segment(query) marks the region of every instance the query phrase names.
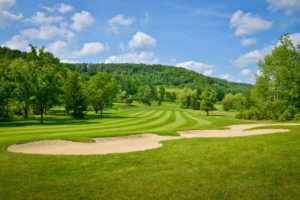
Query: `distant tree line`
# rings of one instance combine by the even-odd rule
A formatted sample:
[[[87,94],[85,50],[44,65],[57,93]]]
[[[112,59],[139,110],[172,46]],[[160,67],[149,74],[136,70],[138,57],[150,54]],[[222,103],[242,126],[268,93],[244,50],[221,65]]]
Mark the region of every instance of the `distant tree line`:
[[[210,87],[216,91],[216,98],[221,101],[227,93],[240,93],[248,89],[252,89],[252,85],[241,83],[234,83],[223,80],[218,78],[208,77],[186,69],[169,66],[158,65],[136,64],[97,64],[77,63],[75,64],[63,64],[68,68],[88,75],[91,76],[99,72],[106,72],[114,76],[120,85],[122,91],[126,91],[126,95],[133,95],[137,94],[138,90],[141,85],[158,86],[184,88],[189,88],[193,89],[200,88],[205,88]]]

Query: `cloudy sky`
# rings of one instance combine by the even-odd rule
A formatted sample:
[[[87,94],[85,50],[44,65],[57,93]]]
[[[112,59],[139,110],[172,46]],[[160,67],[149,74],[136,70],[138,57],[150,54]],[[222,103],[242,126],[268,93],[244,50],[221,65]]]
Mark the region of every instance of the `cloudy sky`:
[[[193,0],[126,0],[87,0],[83,1],[69,0],[62,1],[48,0],[0,0],[0,45],[27,51],[29,43],[39,47],[43,46],[48,50],[65,62],[120,63],[157,63],[187,68],[209,76],[219,77],[231,81],[254,83],[254,74],[258,72],[257,62],[272,51],[278,40],[285,33],[289,33],[295,44],[300,44],[300,0],[254,0],[248,1],[232,0],[224,1],[209,0],[205,1]]]

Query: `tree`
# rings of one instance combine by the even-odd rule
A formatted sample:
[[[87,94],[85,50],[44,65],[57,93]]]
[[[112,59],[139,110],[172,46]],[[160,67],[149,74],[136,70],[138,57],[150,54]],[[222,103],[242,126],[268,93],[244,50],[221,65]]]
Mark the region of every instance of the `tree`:
[[[111,106],[113,102],[114,99],[119,91],[119,86],[116,80],[107,73],[105,72],[98,72],[88,81],[87,92],[88,100],[90,104],[94,109],[97,114],[100,109],[101,114],[101,118],[103,115],[103,111],[107,106]]]
[[[138,90],[137,94],[138,98],[140,101],[141,102],[145,105],[151,106],[151,98],[152,96],[151,91],[151,87],[147,85],[143,85],[145,86],[141,86]]]
[[[57,96],[61,82],[61,78],[59,68],[59,59],[55,58],[51,53],[44,51],[44,48],[39,49],[38,54],[35,47],[31,46],[31,52],[27,56],[27,60],[32,62],[33,68],[32,72],[33,76],[32,82],[33,88],[33,95],[32,100],[33,104],[41,116],[40,120],[43,124],[43,118],[49,105]]]
[[[159,99],[160,101],[164,101],[166,92],[164,87],[162,86],[160,86],[159,89],[158,93],[159,95]]]
[[[201,91],[200,89],[197,89],[193,90],[191,98],[191,105],[194,110],[199,110],[200,108],[200,103]]]
[[[201,95],[201,102],[200,106],[201,110],[203,110],[207,113],[207,117],[209,115],[209,111],[215,110],[214,105],[216,101],[216,92],[212,89],[208,88],[206,89],[205,89]]]
[[[7,66],[5,62],[0,62],[0,120],[1,118],[8,119],[9,117],[9,103],[12,98],[12,92],[14,88],[12,83],[9,78],[9,71]]]
[[[229,110],[233,109],[233,104],[235,96],[233,94],[229,93],[228,95],[227,93],[222,101],[223,108],[225,111],[229,111]]]
[[[284,35],[280,40],[280,44],[273,49],[272,54],[266,56],[259,64],[261,72],[261,75],[257,77],[256,83],[253,92],[253,97],[257,108],[262,114],[263,118],[268,119],[289,119],[296,113],[295,110],[300,110],[300,77],[299,73],[300,69],[300,57],[299,48],[294,45],[288,35]]]
[[[10,79],[11,79],[14,86],[14,90],[13,92],[14,96],[18,101],[20,103],[24,113],[24,118],[28,120],[28,115],[31,103],[31,100],[34,93],[33,76],[32,72],[34,65],[33,61],[28,61],[22,58],[20,58],[15,60],[11,63],[9,67],[10,69]]]
[[[190,107],[193,104],[191,104],[193,92],[191,89],[187,88],[185,88],[182,93],[180,97],[180,103],[182,108],[186,108],[186,109]]]
[[[82,118],[84,117],[84,113],[87,109],[87,102],[85,94],[83,88],[83,82],[81,77],[79,73],[77,72],[69,72],[69,73],[64,86],[65,98],[65,104],[66,112],[71,115],[75,118]]]

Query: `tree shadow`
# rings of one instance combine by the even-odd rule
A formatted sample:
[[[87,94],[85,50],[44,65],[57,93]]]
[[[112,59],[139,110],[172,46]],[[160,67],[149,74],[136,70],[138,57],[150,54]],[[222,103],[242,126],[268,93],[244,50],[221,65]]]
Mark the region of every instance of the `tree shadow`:
[[[27,120],[23,119],[22,120],[6,121],[0,121],[0,127],[16,127],[40,125],[46,126],[57,125],[81,125],[94,124],[100,124],[102,119],[120,119],[133,118],[137,118],[135,117],[117,116],[107,115],[113,113],[105,113],[102,118],[100,114],[89,114],[84,116],[84,118],[80,119],[76,119],[69,116],[63,111],[62,112],[58,111],[52,111],[45,115],[44,121],[41,125],[40,120],[41,119],[36,116],[37,117],[32,117]]]

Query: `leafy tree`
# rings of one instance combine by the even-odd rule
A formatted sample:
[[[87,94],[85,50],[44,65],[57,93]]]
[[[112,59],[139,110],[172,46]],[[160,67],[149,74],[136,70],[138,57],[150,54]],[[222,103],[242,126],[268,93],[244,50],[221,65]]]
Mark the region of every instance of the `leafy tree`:
[[[202,111],[203,110],[207,113],[207,117],[209,115],[209,111],[215,110],[214,105],[216,102],[216,92],[212,89],[208,88],[206,89],[205,89],[201,95],[201,103],[200,107]]]
[[[180,104],[182,108],[189,108],[192,104],[192,99],[193,91],[191,89],[187,88],[185,88],[182,93],[180,99]]]
[[[107,73],[105,72],[97,72],[97,74],[92,77],[91,78],[88,82],[87,93],[89,103],[92,105],[96,113],[100,110],[101,114],[101,118],[102,117],[104,108],[105,108],[112,105],[114,99],[119,91],[119,86],[116,80]]]
[[[223,100],[222,99],[223,108],[225,111],[229,111],[229,110],[233,109],[233,104],[235,97],[233,94],[229,93],[230,94],[226,94]]]
[[[6,119],[9,118],[9,103],[12,97],[13,85],[10,79],[9,78],[9,71],[7,65],[2,62],[0,62],[0,119],[2,118]]]
[[[65,98],[65,104],[66,112],[71,115],[75,118],[82,118],[84,117],[84,113],[87,109],[87,101],[83,87],[83,82],[82,78],[78,72],[69,72],[67,79],[64,86]]]
[[[160,85],[158,93],[159,95],[159,99],[160,101],[164,101],[165,99],[165,93],[166,95],[165,87],[161,86]]]
[[[137,92],[138,99],[141,100],[139,101],[146,105],[151,106],[151,99],[152,95],[151,91],[151,87],[147,85],[145,85],[141,86],[138,90],[138,94]]]
[[[41,117],[40,120],[43,124],[43,117],[46,112],[46,110],[51,102],[56,98],[59,90],[59,86],[61,85],[61,78],[59,70],[59,59],[55,58],[51,53],[45,52],[43,48],[39,49],[39,54],[35,47],[31,46],[31,51],[28,55],[27,60],[32,61],[33,69],[32,71],[33,77],[32,85],[34,86],[33,91],[33,104],[38,111]]]
[[[32,71],[34,67],[34,63],[32,61],[28,61],[23,58],[21,58],[14,60],[10,65],[10,75],[12,82],[14,86],[14,96],[18,101],[20,103],[23,110],[25,119],[28,119],[28,116],[31,103],[31,100],[34,93],[33,76]]]
[[[197,90],[193,90],[191,98],[191,105],[194,110],[199,110],[200,108],[200,104],[201,90],[199,89],[195,89]]]
[[[262,75],[257,78],[254,90],[253,91],[253,98],[255,102],[257,110],[262,114],[263,118],[268,119],[288,119],[292,118],[291,116],[295,115],[296,111],[300,109],[300,77],[299,73],[300,69],[300,55],[298,47],[295,46],[288,35],[284,35],[280,40],[280,44],[273,49],[272,54],[266,56],[259,64]]]

